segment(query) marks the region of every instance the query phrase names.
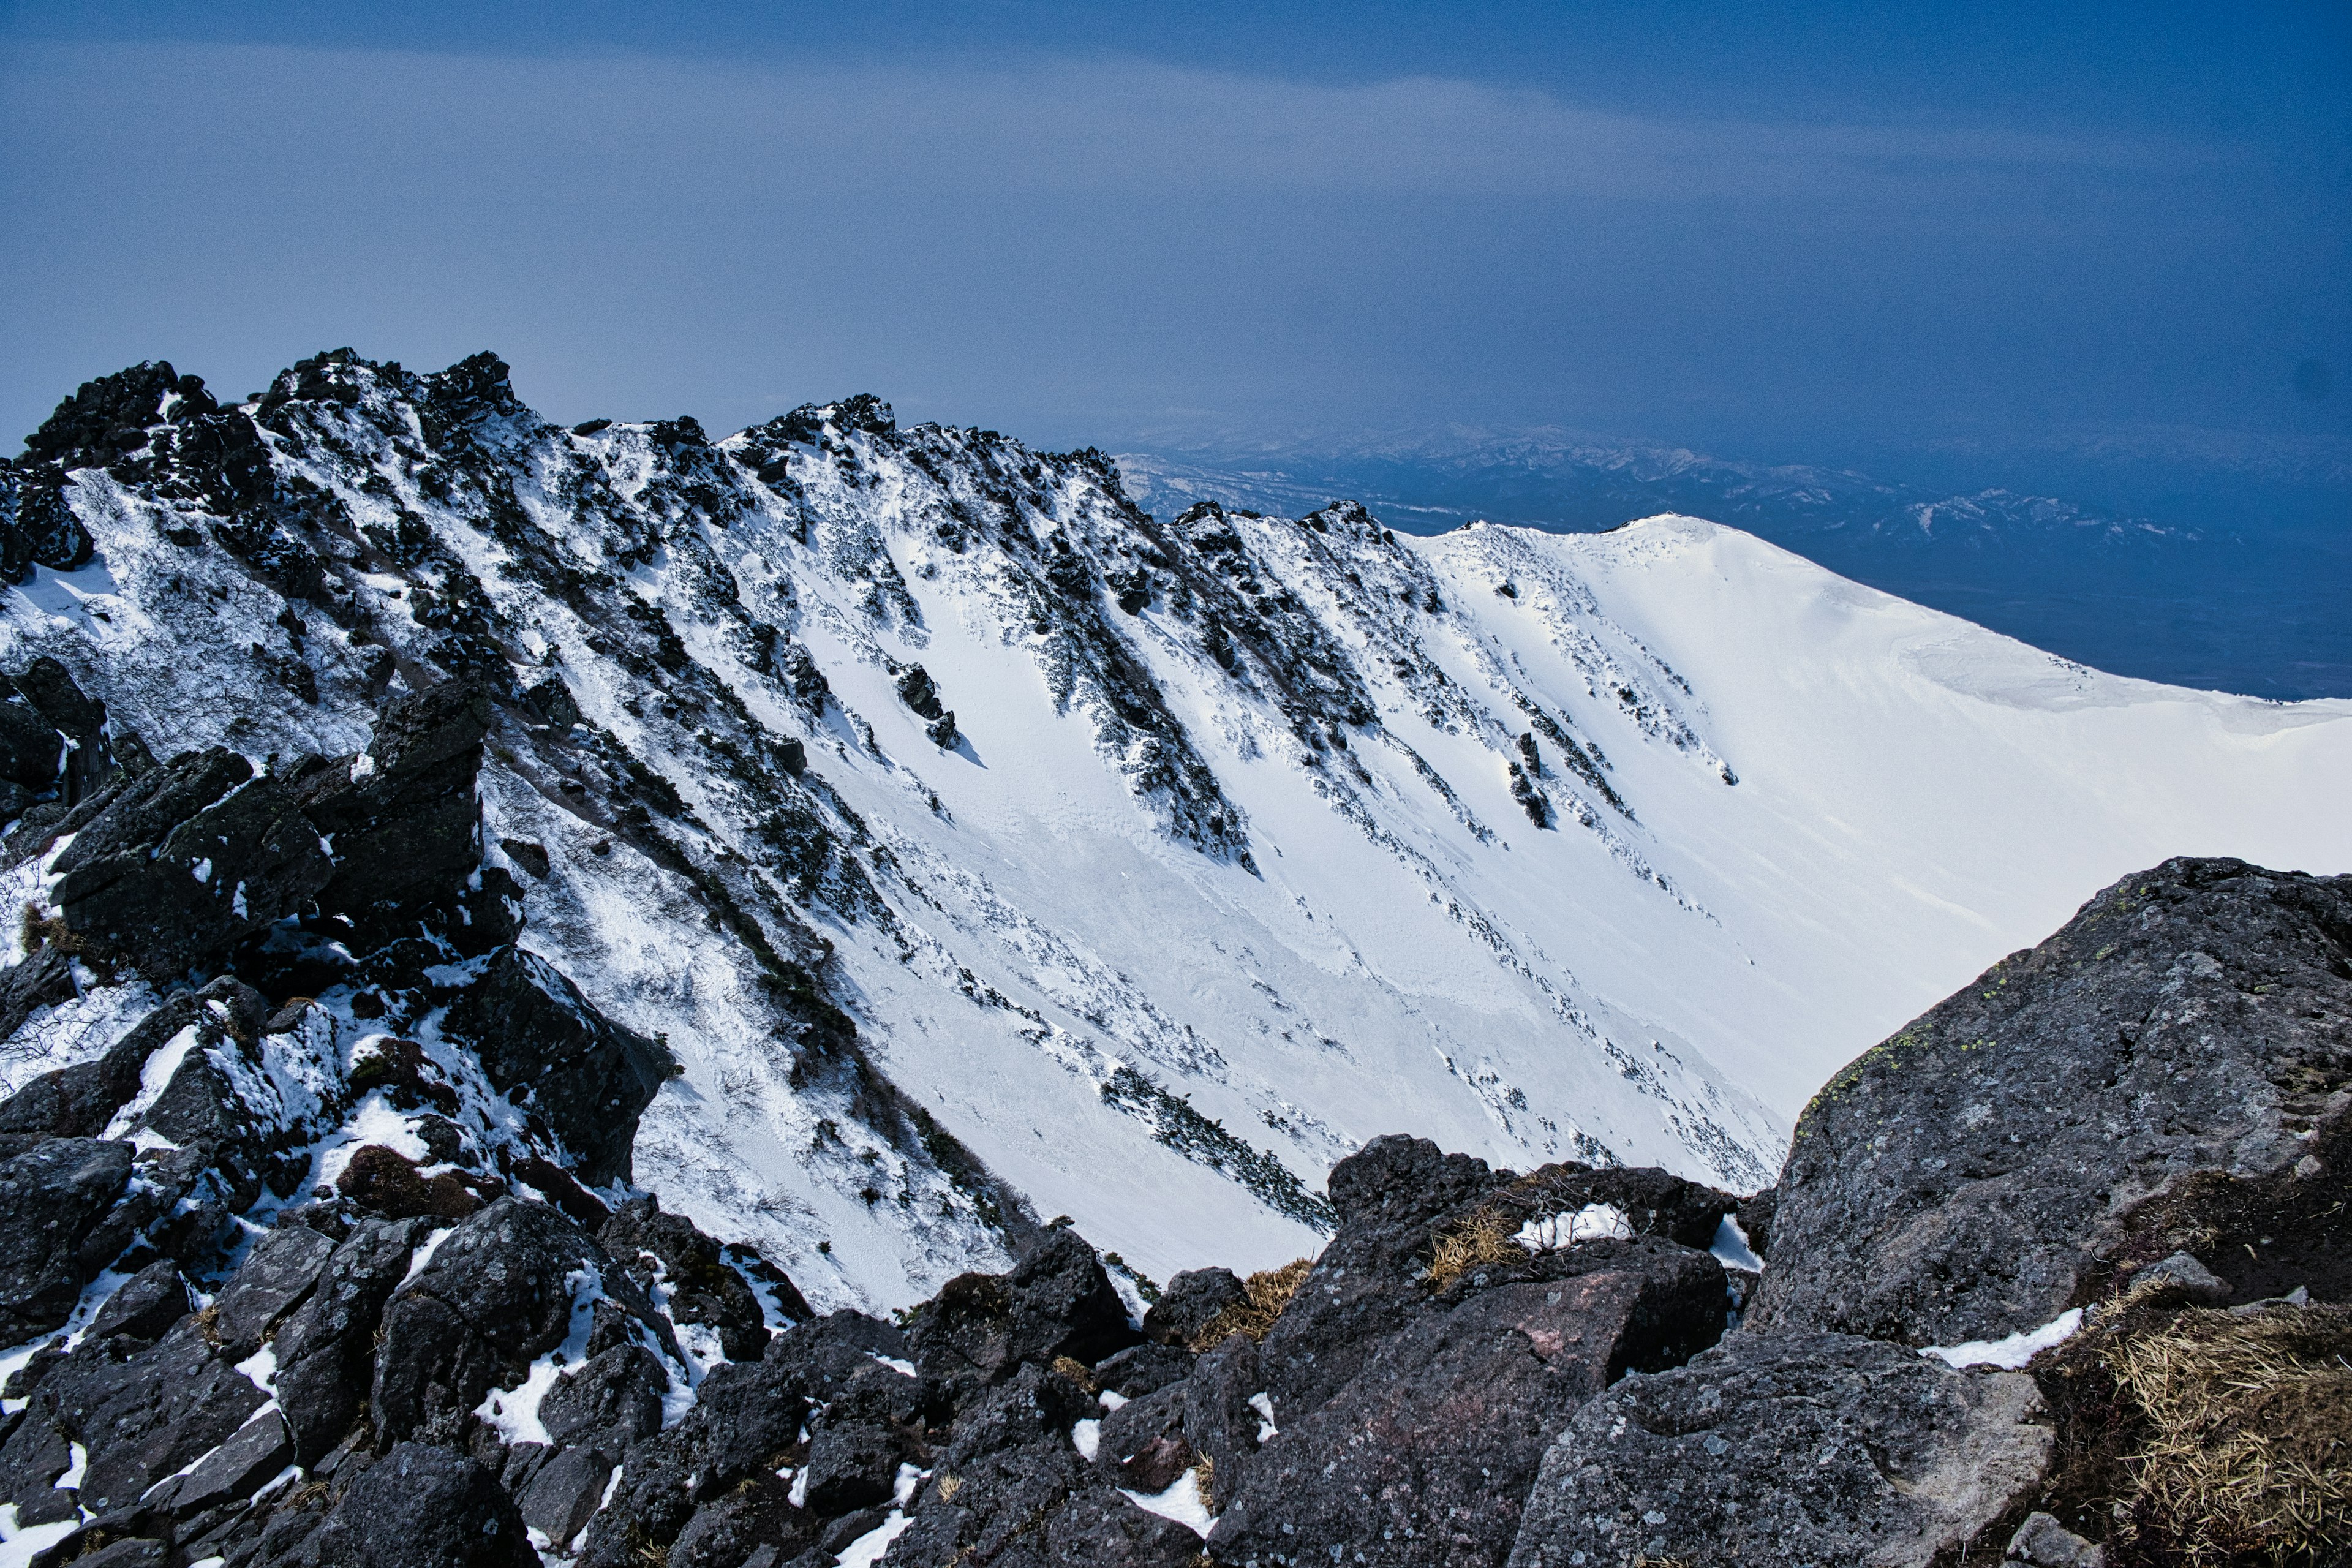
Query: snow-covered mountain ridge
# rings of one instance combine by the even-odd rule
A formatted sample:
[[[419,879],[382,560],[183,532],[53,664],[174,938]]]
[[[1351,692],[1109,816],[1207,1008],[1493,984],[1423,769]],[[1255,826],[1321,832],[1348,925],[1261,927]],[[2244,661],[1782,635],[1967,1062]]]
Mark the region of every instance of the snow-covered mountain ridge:
[[[1489,526],[1410,539],[1345,504],[1292,521],[1202,506],[1161,521],[1138,511],[1099,453],[1040,454],[991,432],[898,426],[872,398],[804,409],[714,444],[690,420],[552,427],[520,404],[488,355],[425,376],[335,353],[296,366],[259,401],[225,409],[163,366],[92,383],[0,477],[5,668],[49,653],[157,756],[221,743],[250,756],[358,751],[386,696],[463,673],[503,693],[479,784],[491,833],[526,896],[523,942],[685,1065],[644,1116],[635,1178],[716,1236],[756,1240],[817,1303],[904,1304],[1000,1250],[1001,1199],[958,1152],[1151,1277],[1209,1261],[1270,1264],[1315,1248],[1324,1171],[1373,1135],[1402,1128],[1517,1168],[1556,1157],[1661,1164],[1741,1191],[1770,1181],[1796,1110],[1833,1068],[2128,869],[2183,853],[2324,871],[2352,869],[2352,703],[2266,704],[2106,677],[1848,583],[1743,533],[1676,517],[1570,538]]]

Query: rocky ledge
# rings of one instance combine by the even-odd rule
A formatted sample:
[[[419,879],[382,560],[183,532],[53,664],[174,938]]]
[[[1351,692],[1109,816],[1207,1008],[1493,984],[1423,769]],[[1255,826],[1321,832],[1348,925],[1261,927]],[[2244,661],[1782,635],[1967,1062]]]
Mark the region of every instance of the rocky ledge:
[[[835,1564],[1558,1568],[1561,1565],[2334,1563],[2352,1549],[2352,883],[2185,859],[2126,879],[1838,1076],[1804,1113],[1780,1186],[1745,1198],[1654,1171],[1561,1164],[1517,1173],[1406,1137],[1381,1138],[1328,1173],[1334,1236],[1320,1256],[1244,1279],[1220,1268],[1179,1275],[1137,1317],[1095,1251],[1066,1226],[1026,1234],[1007,1273],[966,1273],[897,1321],[812,1309],[755,1249],[710,1237],[628,1183],[636,1119],[670,1068],[665,1047],[604,1018],[565,975],[523,950],[506,873],[483,862],[474,782],[488,724],[481,693],[455,680],[391,701],[364,752],[252,762],[226,750],[155,760],[47,663],[0,702],[0,765],[15,822],[0,850],[26,902],[0,1011],[16,1091],[0,1106],[1,1553],[27,1568],[343,1568],[572,1563],[602,1568],[835,1568]]]

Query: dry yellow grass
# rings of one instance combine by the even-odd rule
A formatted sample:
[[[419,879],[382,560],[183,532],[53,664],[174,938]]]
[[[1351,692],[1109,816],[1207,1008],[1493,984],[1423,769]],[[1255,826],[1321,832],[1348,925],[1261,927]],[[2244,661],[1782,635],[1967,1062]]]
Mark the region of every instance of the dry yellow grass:
[[[2131,1336],[2104,1352],[2117,1386],[2147,1415],[2154,1436],[2132,1462],[2129,1532],[2165,1538],[2181,1561],[2193,1563],[2249,1563],[2285,1565],[2342,1563],[2352,1549],[2352,1310],[2286,1308],[2240,1318],[2221,1310],[2184,1311],[2160,1332]]]
[[[1443,1289],[1459,1277],[1481,1266],[1523,1262],[1528,1255],[1513,1238],[1516,1229],[1492,1209],[1483,1208],[1433,1237],[1431,1262],[1421,1278],[1433,1288]]]
[[[1314,1264],[1311,1258],[1300,1258],[1276,1269],[1257,1272],[1244,1281],[1244,1298],[1230,1303],[1192,1337],[1189,1347],[1199,1352],[1213,1349],[1236,1331],[1262,1342],[1297,1293]]]

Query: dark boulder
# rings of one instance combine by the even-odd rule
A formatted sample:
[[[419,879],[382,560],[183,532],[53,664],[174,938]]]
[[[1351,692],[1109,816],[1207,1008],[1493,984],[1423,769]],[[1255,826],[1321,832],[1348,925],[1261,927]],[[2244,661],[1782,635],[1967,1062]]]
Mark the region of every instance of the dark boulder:
[[[615,1345],[560,1377],[541,1403],[539,1415],[551,1441],[558,1445],[592,1448],[616,1461],[631,1444],[661,1431],[664,1395],[670,1388],[669,1375],[656,1358],[640,1345]]]
[[[0,700],[0,778],[37,794],[56,784],[65,751],[64,741],[56,726],[25,704]]]
[[[284,1225],[257,1239],[240,1268],[215,1301],[215,1330],[222,1344],[241,1355],[252,1353],[284,1317],[305,1300],[337,1249],[333,1240],[300,1225]]]
[[[667,1289],[667,1310],[674,1323],[708,1325],[719,1335],[724,1354],[735,1362],[758,1359],[771,1337],[760,1302],[745,1278],[729,1264],[720,1245],[679,1215],[662,1213],[656,1198],[649,1195],[626,1202],[600,1229],[597,1239],[644,1289],[651,1289],[656,1271]]]
[[[593,1186],[627,1179],[638,1118],[675,1064],[664,1047],[605,1019],[564,975],[539,958],[508,946],[476,963],[478,972],[458,993],[442,1024],[443,1034],[473,1047],[492,1086],[542,1118],[576,1158],[581,1177]]]
[[[699,1508],[668,1549],[667,1568],[741,1568],[755,1551],[767,1549],[780,1560],[805,1549],[816,1534],[807,1511],[792,1506],[787,1485],[773,1474],[762,1473]]]
[[[216,747],[208,752],[184,754],[129,783],[57,858],[54,899],[69,930],[158,981],[175,979],[195,966],[215,961],[244,938],[303,908],[334,873],[318,834],[282,779],[253,777],[250,764],[235,753]]]
[[[191,1309],[187,1285],[174,1261],[163,1258],[146,1266],[116,1290],[90,1323],[89,1337],[101,1342],[120,1335],[136,1342],[152,1342],[162,1338]]]
[[[131,1507],[155,1483],[176,1473],[235,1435],[266,1401],[259,1388],[206,1341],[196,1318],[184,1318],[154,1345],[143,1348],[121,1339],[82,1344],[35,1390],[18,1429],[0,1449],[0,1470],[14,1468],[10,1458],[23,1442],[37,1443],[43,1426],[75,1435],[88,1454],[79,1490],[79,1504],[100,1516]]]
[[[556,1551],[567,1549],[594,1515],[602,1501],[616,1462],[614,1458],[593,1447],[566,1447],[539,1467],[515,1494],[525,1524],[546,1534]]]
[[[601,1247],[551,1205],[506,1198],[461,1224],[437,1247],[429,1261],[394,1292],[383,1313],[383,1339],[373,1376],[373,1410],[378,1430],[388,1442],[407,1436],[438,1415],[463,1414],[478,1406],[493,1386],[514,1387],[526,1373],[532,1360],[562,1343],[571,1332],[577,1290],[591,1276],[602,1280],[606,1293],[651,1325],[654,1314]]]
[[[58,1138],[0,1163],[0,1340],[15,1344],[66,1323],[83,1288],[113,1257],[89,1257],[89,1240],[124,1191],[131,1172],[132,1150],[129,1143]]]
[[[1185,1379],[1193,1368],[1193,1356],[1175,1346],[1149,1342],[1109,1355],[1092,1369],[1097,1388],[1133,1400]]]
[[[401,1442],[353,1482],[316,1536],[315,1561],[319,1568],[539,1568],[520,1512],[488,1469],[470,1458],[445,1448]]]
[[[1226,1308],[1244,1300],[1246,1293],[1241,1280],[1230,1270],[1220,1267],[1184,1271],[1173,1277],[1147,1311],[1143,1323],[1144,1331],[1151,1340],[1169,1345],[1186,1346]]]
[[[384,705],[368,750],[357,758],[323,763],[299,781],[299,796],[305,813],[334,841],[336,863],[331,881],[320,892],[320,909],[352,921],[368,945],[413,931],[415,921],[436,913],[448,923],[479,863],[479,806],[475,789],[483,743],[497,712],[487,688],[468,681],[446,681]]]
[[[1222,1438],[1234,1457],[1217,1456],[1213,1489],[1224,1510],[1210,1540],[1222,1559],[1301,1553],[1317,1561],[1337,1549],[1347,1561],[1408,1568],[1500,1568],[1517,1538],[1521,1507],[1550,1442],[1579,1407],[1631,1369],[1672,1366],[1715,1342],[1724,1327],[1724,1273],[1711,1257],[1671,1243],[1647,1239],[1594,1247],[1581,1272],[1561,1278],[1525,1279],[1441,1297],[1434,1310],[1372,1347],[1360,1370],[1325,1404],[1307,1409],[1272,1404],[1276,1435],[1240,1434],[1228,1394]],[[1188,1403],[1187,1433],[1206,1452],[1194,1419],[1202,1401]],[[1254,1425],[1265,1412],[1246,1408]]]
[[[1955,1373],[1901,1346],[1832,1334],[1739,1332],[1683,1368],[1628,1379],[1580,1411],[1545,1455],[1507,1568],[1550,1568],[1648,1561],[1860,1563],[1914,1568],[1950,1560],[2038,1487],[2053,1442],[2032,1380],[2018,1373]]]
[[[1141,1339],[1093,1248],[1070,1229],[1050,1229],[1022,1250],[1008,1280],[1014,1352],[1024,1359],[1047,1362],[1066,1356],[1088,1365]]]
[[[2352,881],[2265,871],[2234,860],[2177,859],[2109,887],[2045,943],[2009,958],[1836,1076],[1801,1116],[1771,1226],[1773,1258],[1751,1318],[1758,1324],[1835,1330],[1921,1344],[1990,1340],[2042,1326],[2136,1268],[2185,1250],[2249,1300],[2304,1285],[2325,1300],[2352,1296],[2352,1229],[2328,1218],[2352,1198]]]
[[[909,1504],[910,1523],[892,1544],[887,1560],[896,1568],[955,1568],[972,1563],[1002,1563],[1007,1568],[1192,1568],[1200,1560],[1202,1541],[1185,1527],[1136,1507],[1091,1468],[1066,1441],[991,1452],[961,1469],[939,1471]]]
[[[1334,1235],[1266,1334],[1270,1393],[1286,1410],[1320,1405],[1356,1373],[1375,1343],[1434,1309],[1422,1276],[1431,1259],[1433,1236],[1455,1215],[1482,1203],[1497,1184],[1496,1175],[1482,1160],[1444,1152],[1426,1141],[1390,1134],[1334,1166],[1327,1186],[1340,1222]]]
[[[967,1464],[982,1454],[1066,1437],[1076,1421],[1097,1415],[1100,1410],[1093,1397],[1065,1376],[1025,1363],[1011,1379],[982,1393],[956,1417],[943,1461],[951,1468]]]
[[[419,1220],[388,1221],[370,1218],[357,1222],[323,1267],[307,1300],[280,1324],[274,1342],[278,1367],[275,1387],[295,1440],[298,1464],[312,1466],[336,1447],[367,1404],[374,1336],[384,1303],[406,1275],[415,1248],[427,1230]]]

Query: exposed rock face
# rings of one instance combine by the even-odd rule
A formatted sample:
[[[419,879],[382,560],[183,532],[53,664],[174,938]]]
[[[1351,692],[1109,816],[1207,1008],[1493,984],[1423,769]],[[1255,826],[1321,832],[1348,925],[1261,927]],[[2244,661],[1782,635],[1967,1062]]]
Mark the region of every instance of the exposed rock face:
[[[2039,948],[2013,955],[1834,1078],[1800,1120],[1773,1225],[1773,1258],[1752,1318],[1757,1324],[1839,1330],[1921,1345],[1999,1338],[2046,1323],[2117,1275],[2185,1249],[2249,1300],[2303,1285],[2352,1287],[2352,1228],[2324,1219],[2352,1190],[2352,879],[2270,873],[2237,861],[2178,859],[2116,883]]]
[[[1922,1568],[1977,1538],[2042,1482],[2053,1441],[2033,1382],[2019,1373],[1958,1373],[1896,1345],[1843,1335],[1736,1333],[1682,1368],[1628,1378],[1580,1410],[1545,1457],[1508,1568],[1549,1568],[1681,1560],[1869,1565],[1873,1568]]]

